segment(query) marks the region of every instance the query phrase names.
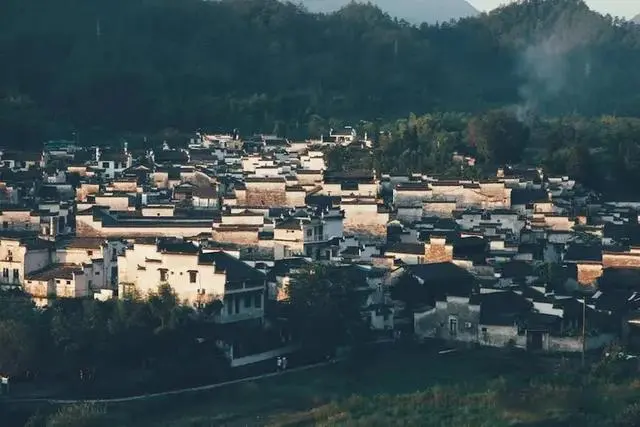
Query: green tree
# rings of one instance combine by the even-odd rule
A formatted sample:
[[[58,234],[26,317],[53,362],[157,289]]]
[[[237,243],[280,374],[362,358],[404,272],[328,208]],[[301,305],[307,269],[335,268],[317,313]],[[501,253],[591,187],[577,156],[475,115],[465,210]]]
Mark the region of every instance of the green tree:
[[[26,324],[13,320],[2,320],[0,323],[0,373],[10,376],[22,374],[34,368],[37,354],[36,332]]]
[[[288,287],[288,301],[291,311],[290,321],[298,337],[306,348],[320,351],[333,349],[339,345],[356,343],[363,335],[366,326],[361,315],[362,301],[353,285],[339,268],[316,265],[312,265],[293,277]]]
[[[469,124],[470,143],[474,146],[485,161],[496,165],[500,165],[520,162],[524,149],[529,143],[530,133],[530,129],[518,119],[515,115],[504,110],[493,110],[479,117],[473,119]]]

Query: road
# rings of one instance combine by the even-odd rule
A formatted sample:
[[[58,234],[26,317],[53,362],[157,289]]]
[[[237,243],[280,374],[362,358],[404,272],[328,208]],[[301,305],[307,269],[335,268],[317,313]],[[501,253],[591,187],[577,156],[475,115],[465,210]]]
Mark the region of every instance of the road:
[[[99,404],[113,404],[152,399],[161,397],[185,394],[194,392],[205,391],[262,379],[308,370],[328,365],[335,362],[323,362],[315,364],[291,368],[283,372],[275,372],[249,377],[218,383],[163,392],[118,398],[102,399],[55,399],[44,398],[6,399],[5,402],[12,403],[31,403],[68,404],[88,403]]]

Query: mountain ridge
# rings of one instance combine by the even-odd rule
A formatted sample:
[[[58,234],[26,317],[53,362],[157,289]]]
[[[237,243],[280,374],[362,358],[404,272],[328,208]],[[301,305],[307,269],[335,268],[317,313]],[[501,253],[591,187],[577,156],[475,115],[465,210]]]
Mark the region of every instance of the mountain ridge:
[[[480,14],[478,10],[466,0],[370,0],[369,2],[391,16],[399,19],[403,19],[413,24],[420,24],[424,22],[430,24],[441,23],[468,17],[476,16]],[[334,12],[349,4],[352,0],[301,0],[301,4],[311,12],[318,13],[329,13]],[[367,4],[367,0],[358,0],[357,3]]]
[[[19,143],[69,136],[69,129],[119,131],[237,127],[249,131],[271,132],[275,129],[302,137],[321,120],[349,121],[387,119],[434,111],[476,112],[494,108],[520,108],[523,117],[561,114],[640,116],[640,83],[634,70],[640,69],[640,25],[615,21],[590,10],[582,0],[523,0],[451,25],[418,27],[396,20],[375,6],[351,4],[333,14],[309,14],[292,3],[269,0],[112,0],[107,8],[102,0],[8,0],[0,18],[0,57],[5,67],[0,67],[0,137]]]

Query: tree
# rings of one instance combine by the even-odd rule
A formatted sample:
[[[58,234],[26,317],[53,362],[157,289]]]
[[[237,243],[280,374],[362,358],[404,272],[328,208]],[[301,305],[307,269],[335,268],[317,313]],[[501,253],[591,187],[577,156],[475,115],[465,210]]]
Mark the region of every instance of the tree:
[[[469,124],[470,141],[476,148],[485,161],[497,165],[501,165],[520,162],[524,148],[528,145],[530,136],[530,129],[521,122],[515,115],[503,110],[493,110],[479,117],[473,119]]]
[[[290,320],[297,336],[306,348],[322,351],[335,349],[338,345],[353,344],[361,337],[366,326],[361,315],[362,302],[353,286],[346,278],[340,268],[317,265],[312,265],[296,275],[292,278],[288,288],[288,301],[291,311]]]
[[[148,302],[152,315],[158,320],[159,324],[157,331],[161,331],[166,328],[173,327],[172,320],[176,320],[175,313],[180,310],[177,294],[175,292],[168,284],[161,284],[158,288],[157,292],[150,295],[148,299]]]
[[[26,324],[13,320],[2,320],[0,323],[0,374],[11,376],[22,374],[34,367],[37,354],[36,332]]]

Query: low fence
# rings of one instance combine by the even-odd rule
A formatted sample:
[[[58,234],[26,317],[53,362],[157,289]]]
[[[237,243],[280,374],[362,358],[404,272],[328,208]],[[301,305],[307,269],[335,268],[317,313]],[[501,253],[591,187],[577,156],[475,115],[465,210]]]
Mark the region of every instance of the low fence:
[[[581,352],[583,346],[581,337],[556,337],[550,336],[549,339],[548,351],[557,352]],[[615,336],[612,334],[601,334],[587,337],[585,346],[587,351],[601,349],[615,340]]]

